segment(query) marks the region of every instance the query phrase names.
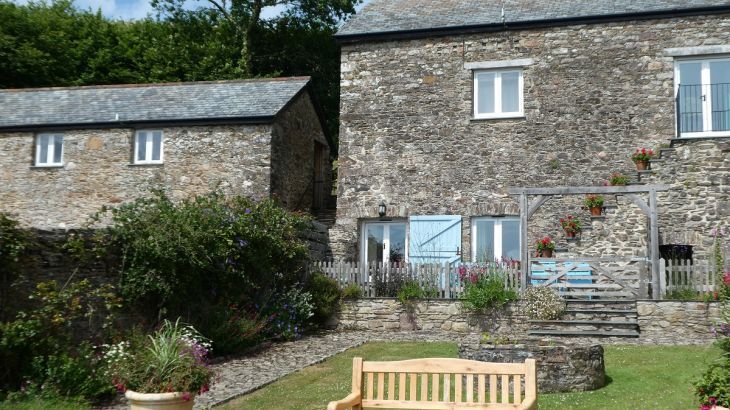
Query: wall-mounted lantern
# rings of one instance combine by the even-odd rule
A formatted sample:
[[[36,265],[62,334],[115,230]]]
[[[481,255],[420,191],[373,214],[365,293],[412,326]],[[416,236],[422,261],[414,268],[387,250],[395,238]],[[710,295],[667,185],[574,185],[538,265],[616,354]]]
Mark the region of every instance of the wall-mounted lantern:
[[[378,213],[381,218],[385,216],[387,212],[387,208],[385,202],[383,201],[382,200],[378,207]]]

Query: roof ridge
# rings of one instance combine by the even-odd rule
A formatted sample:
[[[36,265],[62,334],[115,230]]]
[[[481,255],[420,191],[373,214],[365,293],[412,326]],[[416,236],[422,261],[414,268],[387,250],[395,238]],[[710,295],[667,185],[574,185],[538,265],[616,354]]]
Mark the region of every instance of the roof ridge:
[[[287,77],[253,78],[247,79],[218,80],[196,81],[163,82],[159,83],[138,83],[116,84],[107,84],[74,86],[38,87],[24,88],[14,88],[0,89],[0,93],[12,93],[27,92],[50,91],[75,90],[98,89],[112,89],[135,88],[168,87],[194,85],[217,84],[234,84],[260,82],[308,81],[311,80],[311,76],[291,76]]]

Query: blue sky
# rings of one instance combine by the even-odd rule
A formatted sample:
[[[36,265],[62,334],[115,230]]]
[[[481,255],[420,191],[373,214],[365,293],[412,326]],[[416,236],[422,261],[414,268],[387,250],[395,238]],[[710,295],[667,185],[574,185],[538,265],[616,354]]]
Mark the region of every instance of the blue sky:
[[[90,8],[95,11],[100,8],[105,16],[117,19],[137,19],[142,18],[153,11],[148,0],[73,0],[79,9],[86,9]],[[275,16],[284,9],[281,7],[271,7],[264,10],[263,17],[266,18]],[[209,4],[204,0],[186,0],[191,8],[201,5]],[[21,4],[26,4],[29,0],[11,0],[16,3]]]

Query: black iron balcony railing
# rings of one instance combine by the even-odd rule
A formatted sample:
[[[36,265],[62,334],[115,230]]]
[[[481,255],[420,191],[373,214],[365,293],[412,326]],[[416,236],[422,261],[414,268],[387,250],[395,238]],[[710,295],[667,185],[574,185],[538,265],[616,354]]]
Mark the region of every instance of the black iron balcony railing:
[[[677,126],[678,137],[692,133],[701,133],[724,132],[730,131],[730,83],[718,83],[716,84],[688,85],[679,85],[676,98]]]

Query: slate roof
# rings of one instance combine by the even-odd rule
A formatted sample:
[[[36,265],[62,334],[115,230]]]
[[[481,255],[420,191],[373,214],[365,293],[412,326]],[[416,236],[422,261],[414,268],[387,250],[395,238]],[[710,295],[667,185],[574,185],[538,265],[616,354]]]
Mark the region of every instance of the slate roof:
[[[287,78],[204,82],[127,85],[93,86],[82,87],[0,90],[0,129],[48,126],[121,125],[133,123],[199,122],[214,121],[273,122],[273,117],[309,84],[309,77],[291,77]]]
[[[372,0],[359,13],[345,23],[336,34],[339,39],[353,38],[380,33],[389,33],[409,31],[420,31],[469,26],[476,26],[522,24],[529,22],[544,22],[583,18],[648,14],[660,14],[697,9],[721,8],[730,6],[730,0],[503,0]],[[504,3],[504,23],[502,19],[502,7]]]

